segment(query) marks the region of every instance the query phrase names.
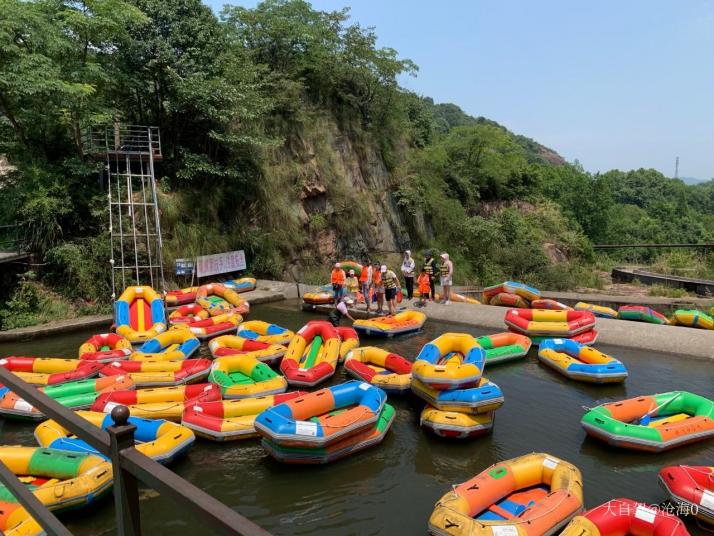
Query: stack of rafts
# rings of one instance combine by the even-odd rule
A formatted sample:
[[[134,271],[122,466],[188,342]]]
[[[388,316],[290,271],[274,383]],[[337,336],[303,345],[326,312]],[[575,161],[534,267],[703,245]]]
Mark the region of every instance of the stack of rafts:
[[[485,434],[492,429],[495,411],[503,404],[504,398],[499,387],[482,376],[486,358],[485,351],[473,336],[463,333],[445,333],[422,348],[412,369],[412,391],[428,403],[421,415],[421,425],[444,437],[465,438]]]
[[[264,449],[277,460],[285,463],[306,464],[318,464],[331,462],[380,443],[388,431],[395,416],[395,408],[385,403],[387,397],[384,391],[365,382],[350,381],[345,383],[315,391],[270,407],[258,415],[254,424],[256,432],[261,436]]]
[[[581,344],[588,345],[592,344],[596,341],[598,333],[594,328],[596,320],[592,312],[584,310],[560,310],[526,309],[521,308],[507,310],[504,321],[509,330],[529,337],[534,344],[539,345],[543,340],[555,338],[564,339],[571,339]]]
[[[483,304],[511,307],[524,308],[529,308],[532,301],[541,299],[541,294],[538,289],[528,286],[523,283],[511,281],[506,282],[486,288],[482,291],[482,300]]]

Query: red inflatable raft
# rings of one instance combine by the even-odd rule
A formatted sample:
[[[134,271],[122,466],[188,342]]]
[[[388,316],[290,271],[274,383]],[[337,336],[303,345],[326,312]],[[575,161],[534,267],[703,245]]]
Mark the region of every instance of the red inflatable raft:
[[[681,465],[665,467],[659,471],[659,482],[669,495],[671,500],[678,505],[687,506],[690,513],[706,523],[714,524],[714,467]]]

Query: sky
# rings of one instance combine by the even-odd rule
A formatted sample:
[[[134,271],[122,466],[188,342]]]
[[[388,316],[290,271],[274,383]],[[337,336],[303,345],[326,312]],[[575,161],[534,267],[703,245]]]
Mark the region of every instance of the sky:
[[[391,47],[420,66],[417,78],[403,77],[401,85],[438,102],[454,102],[471,115],[488,117],[557,151],[569,161],[577,160],[591,172],[619,169],[653,168],[674,177],[675,157],[680,156],[679,177],[714,178],[714,0],[599,0],[587,3],[570,0],[441,0],[312,0],[314,9],[335,10],[350,6],[353,22],[376,28],[380,46]],[[226,3],[254,7],[255,0],[206,0],[216,12]]]

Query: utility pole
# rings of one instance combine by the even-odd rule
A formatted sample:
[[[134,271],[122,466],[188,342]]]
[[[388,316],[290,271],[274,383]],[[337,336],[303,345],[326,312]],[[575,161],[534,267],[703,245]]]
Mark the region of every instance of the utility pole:
[[[677,179],[678,177],[679,162],[679,158],[677,155],[675,162],[675,171],[674,178]]]

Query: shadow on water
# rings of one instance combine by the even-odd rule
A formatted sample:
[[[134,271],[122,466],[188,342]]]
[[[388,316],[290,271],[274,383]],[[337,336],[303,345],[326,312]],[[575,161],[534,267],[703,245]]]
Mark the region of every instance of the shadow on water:
[[[424,404],[415,396],[390,397],[389,402],[396,407],[396,417],[389,434],[381,445],[327,466],[297,467],[280,464],[266,455],[257,440],[220,444],[198,439],[186,458],[172,467],[176,472],[277,535],[330,535],[425,534],[427,520],[436,500],[454,484],[462,482],[493,463],[534,451],[545,451],[575,463],[583,473],[586,506],[592,507],[611,498],[624,496],[651,503],[659,503],[665,498],[657,483],[657,469],[668,464],[714,464],[714,441],[691,445],[660,454],[641,453],[613,448],[586,436],[579,423],[585,409],[603,402],[683,388],[710,397],[714,396],[712,362],[599,346],[598,348],[619,357],[631,371],[627,383],[599,386],[570,381],[537,361],[535,348],[525,360],[487,368],[484,375],[499,385],[505,394],[505,405],[497,412],[493,433],[467,441],[440,439],[419,428],[419,416]],[[198,521],[177,514],[174,506],[151,490],[142,490],[143,529],[147,533],[189,535],[205,533]],[[488,331],[429,321],[422,332],[395,339],[362,339],[362,345],[379,345],[413,360],[423,344],[446,331],[465,331],[477,336]],[[79,345],[91,334],[82,332],[24,343],[0,344],[0,355],[75,356]],[[110,500],[91,511],[63,516],[77,535],[112,534],[114,519]],[[253,307],[250,317],[277,323],[296,330],[308,320],[322,317],[300,311],[296,302]],[[34,445],[33,424],[5,422],[0,429],[3,443]],[[340,369],[328,384],[334,384],[348,379]],[[695,524],[688,524],[692,534],[704,534]],[[204,344],[200,355],[210,355]]]

